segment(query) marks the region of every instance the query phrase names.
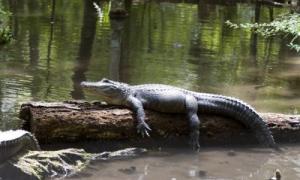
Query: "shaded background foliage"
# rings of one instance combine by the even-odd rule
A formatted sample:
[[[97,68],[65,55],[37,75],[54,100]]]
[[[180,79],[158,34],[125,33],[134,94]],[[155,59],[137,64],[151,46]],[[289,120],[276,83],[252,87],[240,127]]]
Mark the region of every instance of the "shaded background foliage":
[[[10,14],[9,12],[4,10],[2,6],[2,4],[0,4],[0,46],[9,42],[12,38],[11,32],[9,26],[8,27],[8,22]]]
[[[236,29],[240,28],[241,29],[251,30],[256,33],[267,38],[274,36],[280,36],[284,38],[291,39],[288,45],[290,48],[298,52],[299,54],[300,50],[300,44],[297,43],[297,40],[299,40],[300,32],[300,14],[296,13],[287,13],[289,14],[284,14],[280,15],[275,19],[270,22],[263,23],[253,22],[255,23],[250,23],[236,24],[226,20],[226,24],[232,28]]]

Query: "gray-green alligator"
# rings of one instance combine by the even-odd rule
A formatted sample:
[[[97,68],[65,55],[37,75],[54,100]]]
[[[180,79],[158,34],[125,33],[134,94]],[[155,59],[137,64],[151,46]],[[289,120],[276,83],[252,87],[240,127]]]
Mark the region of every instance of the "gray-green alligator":
[[[145,121],[145,117],[144,108],[167,113],[185,113],[189,121],[190,129],[190,143],[194,149],[199,149],[199,127],[200,121],[197,113],[208,113],[219,114],[219,115],[232,117],[248,127],[252,130],[261,144],[268,147],[276,147],[273,137],[265,122],[263,120],[253,108],[240,100],[230,97],[220,95],[205,93],[199,93],[167,85],[157,84],[152,84],[136,85],[132,86],[127,84],[106,79],[103,79],[98,82],[82,82],[81,87],[92,90],[98,93],[107,103],[117,105],[123,105],[129,107],[135,112],[137,121],[138,121],[137,129],[140,134],[149,136],[150,127],[148,125]]]

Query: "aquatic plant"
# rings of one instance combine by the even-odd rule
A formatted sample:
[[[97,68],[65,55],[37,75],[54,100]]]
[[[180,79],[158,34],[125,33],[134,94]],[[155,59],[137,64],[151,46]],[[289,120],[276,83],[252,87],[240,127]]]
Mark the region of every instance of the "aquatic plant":
[[[0,27],[0,45],[3,44],[5,44],[11,41],[12,37],[12,34],[10,28],[7,26],[3,27]]]
[[[12,35],[11,30],[7,24],[8,20],[8,18],[11,14],[10,12],[4,11],[4,10],[0,8],[0,45],[3,44],[10,42],[12,38]]]
[[[300,33],[300,14],[296,13],[292,13],[294,14],[287,14],[281,15],[272,21],[268,23],[250,23],[236,24],[229,21],[224,22],[230,27],[236,29],[249,29],[256,33],[257,33],[267,38],[269,37],[281,35],[291,38],[291,39],[288,45],[290,48],[295,50],[300,53],[300,44],[295,41],[299,39]]]

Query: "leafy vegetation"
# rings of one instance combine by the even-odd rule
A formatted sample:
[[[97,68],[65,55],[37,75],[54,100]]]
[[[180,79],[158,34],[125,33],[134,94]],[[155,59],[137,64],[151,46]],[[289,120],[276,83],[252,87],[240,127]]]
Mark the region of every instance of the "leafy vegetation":
[[[11,31],[9,27],[8,26],[0,28],[0,44],[5,44],[11,41],[12,37]]]
[[[10,29],[8,25],[7,26],[8,18],[10,15],[10,13],[5,11],[0,7],[0,44],[4,44],[10,42],[12,38],[11,30]]]
[[[281,35],[292,37],[290,42],[289,42],[288,46],[298,52],[300,52],[300,44],[296,42],[295,41],[299,38],[300,34],[300,14],[296,13],[292,14],[285,14],[280,16],[273,21],[269,23],[252,23],[236,24],[226,20],[226,24],[235,29],[239,28],[244,29],[250,29],[259,34],[265,37],[269,37]]]

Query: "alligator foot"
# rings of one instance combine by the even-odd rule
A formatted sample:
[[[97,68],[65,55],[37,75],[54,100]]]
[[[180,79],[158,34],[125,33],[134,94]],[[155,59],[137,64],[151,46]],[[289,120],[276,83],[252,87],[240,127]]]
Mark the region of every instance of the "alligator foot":
[[[137,131],[139,134],[140,132],[143,138],[145,135],[149,137],[150,137],[149,133],[147,132],[152,130],[151,129],[147,123],[141,123],[137,125]]]
[[[197,130],[193,130],[190,134],[190,141],[189,143],[193,150],[198,151],[200,150],[199,137],[199,131]]]

